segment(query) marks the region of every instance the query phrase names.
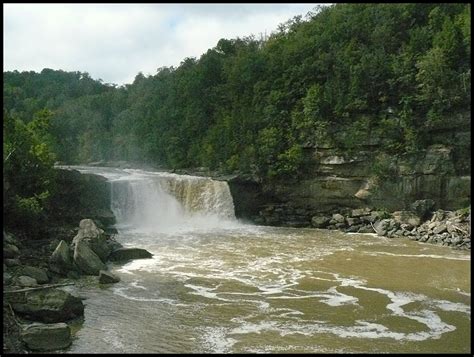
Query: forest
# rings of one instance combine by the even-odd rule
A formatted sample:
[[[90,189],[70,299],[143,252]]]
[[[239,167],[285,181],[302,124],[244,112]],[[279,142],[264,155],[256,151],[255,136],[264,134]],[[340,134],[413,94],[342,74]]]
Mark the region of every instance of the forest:
[[[303,149],[329,145],[355,150],[373,131],[381,134],[384,151],[392,155],[419,151],[433,143],[426,129],[438,126],[452,113],[470,111],[471,79],[470,56],[470,4],[341,4],[316,8],[305,16],[295,17],[282,24],[268,38],[252,36],[234,39],[222,39],[199,58],[184,58],[178,67],[159,67],[154,75],[137,74],[133,83],[119,86],[91,78],[88,73],[43,69],[40,73],[11,71],[4,73],[4,213],[11,222],[35,222],[45,216],[49,197],[54,194],[54,163],[74,164],[102,161],[122,160],[170,169],[204,167],[224,173],[249,173],[265,181],[300,175],[306,166]]]

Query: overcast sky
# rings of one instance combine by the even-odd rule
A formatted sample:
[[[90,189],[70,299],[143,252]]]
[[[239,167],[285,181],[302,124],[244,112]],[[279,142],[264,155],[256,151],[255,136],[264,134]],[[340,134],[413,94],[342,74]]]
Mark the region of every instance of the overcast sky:
[[[4,4],[4,71],[15,70],[23,71],[28,70],[40,71],[45,68],[87,72],[95,79],[101,79],[105,82],[118,84],[131,83],[137,73],[141,71],[146,75],[156,73],[157,68],[164,66],[177,66],[186,57],[198,57],[208,49],[214,47],[220,38],[228,39],[247,36],[253,34],[259,37],[260,33],[270,33],[277,29],[278,25],[297,15],[304,15],[319,4],[129,4]]]

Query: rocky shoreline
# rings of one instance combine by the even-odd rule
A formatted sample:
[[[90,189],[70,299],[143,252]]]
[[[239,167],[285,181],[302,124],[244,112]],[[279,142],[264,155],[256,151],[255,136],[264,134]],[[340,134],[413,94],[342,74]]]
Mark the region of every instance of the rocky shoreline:
[[[430,200],[417,200],[412,205],[412,210],[407,210],[388,212],[371,208],[345,209],[330,213],[311,215],[311,210],[296,209],[283,205],[269,205],[261,211],[259,216],[252,218],[255,223],[275,226],[302,227],[310,227],[322,229],[337,230],[349,233],[373,233],[390,238],[400,238],[404,237],[412,240],[467,250],[471,250],[470,222],[470,207],[454,211],[440,210],[433,210],[434,202]]]
[[[118,283],[120,279],[108,271],[108,262],[118,264],[134,259],[151,258],[152,254],[143,249],[135,248],[125,248],[90,219],[83,219],[80,223],[76,235],[58,243],[53,239],[39,250],[31,246],[31,242],[20,239],[4,231],[3,251],[4,257],[3,275],[4,293],[3,309],[4,313],[4,344],[3,349],[5,353],[28,353],[28,351],[55,351],[69,347],[72,341],[72,337],[70,325],[83,318],[85,306],[81,298],[73,295],[63,289],[66,286],[79,284],[82,277],[93,276],[89,283],[107,284]]]

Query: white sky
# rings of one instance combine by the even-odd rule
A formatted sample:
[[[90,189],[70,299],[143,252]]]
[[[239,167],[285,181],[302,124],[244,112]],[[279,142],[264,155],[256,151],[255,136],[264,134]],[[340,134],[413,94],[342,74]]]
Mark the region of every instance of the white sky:
[[[95,79],[101,79],[105,82],[118,84],[131,83],[138,72],[142,71],[146,75],[156,73],[157,68],[164,66],[177,66],[185,57],[198,57],[208,49],[214,47],[221,38],[229,39],[253,34],[259,37],[260,33],[270,33],[277,29],[278,25],[297,15],[304,15],[319,4],[314,3],[298,4],[34,4],[12,4],[4,4],[4,71],[18,70],[22,71],[33,70],[38,72],[45,68],[87,72]]]

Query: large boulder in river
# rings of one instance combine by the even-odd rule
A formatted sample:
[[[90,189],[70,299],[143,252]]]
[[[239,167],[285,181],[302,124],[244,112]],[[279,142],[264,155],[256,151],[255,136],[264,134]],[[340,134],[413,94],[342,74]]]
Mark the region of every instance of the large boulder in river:
[[[70,327],[65,323],[43,324],[37,322],[26,327],[21,333],[21,338],[29,349],[36,351],[53,351],[66,348],[72,343]]]
[[[105,264],[102,261],[89,247],[86,242],[82,240],[76,243],[74,250],[74,262],[79,269],[83,272],[88,275],[99,275],[99,270],[105,270],[106,268]]]
[[[124,261],[134,259],[152,258],[152,254],[146,250],[145,249],[137,248],[119,248],[111,253],[109,259],[112,261]]]
[[[49,264],[50,270],[59,274],[66,275],[73,267],[72,263],[72,259],[69,247],[67,243],[63,240],[61,240],[49,259]]]
[[[104,262],[106,261],[111,251],[111,249],[107,243],[107,239],[105,235],[103,230],[97,227],[94,221],[90,219],[82,219],[79,225],[79,230],[77,234],[74,238],[72,243],[76,244],[80,241],[86,242],[90,249]]]
[[[30,320],[48,323],[63,322],[83,315],[84,311],[84,306],[82,300],[62,290],[49,288],[51,289],[34,290],[26,292],[21,298],[12,299],[12,308],[19,314]]]

